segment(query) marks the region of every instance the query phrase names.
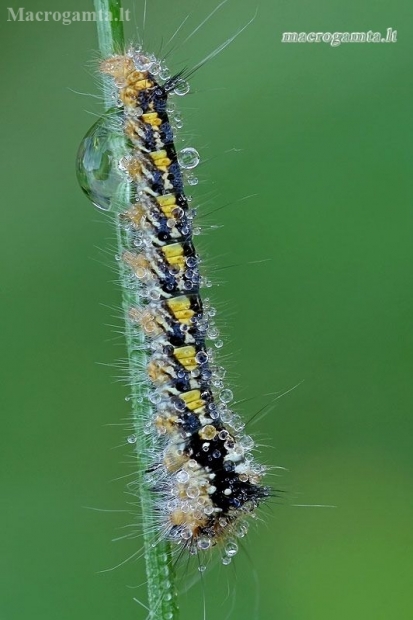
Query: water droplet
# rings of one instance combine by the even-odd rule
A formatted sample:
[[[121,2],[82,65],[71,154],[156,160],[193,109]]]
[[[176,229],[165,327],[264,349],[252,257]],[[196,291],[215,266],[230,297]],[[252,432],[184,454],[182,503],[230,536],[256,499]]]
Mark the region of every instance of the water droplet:
[[[223,344],[224,344],[222,340],[216,340],[214,344],[216,348],[222,348]]]
[[[182,79],[181,79],[179,80],[178,80],[174,89],[174,93],[179,96],[183,96],[187,94],[190,90],[190,86],[188,82]]]
[[[185,470],[181,470],[176,474],[176,478],[179,483],[186,483],[189,479],[189,474]]]
[[[234,413],[229,421],[229,422],[234,430],[238,432],[241,432],[244,428],[245,425],[242,419],[239,415],[235,414]],[[242,451],[242,447],[238,448]]]
[[[199,497],[200,493],[200,491],[198,487],[194,485],[190,485],[192,486],[188,486],[186,490],[186,495],[191,499],[195,499]]]
[[[108,115],[99,119],[86,134],[81,143],[77,155],[76,168],[77,178],[80,186],[95,207],[101,210],[108,211],[112,208],[114,196],[118,193],[121,185],[126,185],[124,177],[119,169],[118,162],[123,153],[122,148],[122,135],[117,133],[113,123]],[[114,148],[119,150],[115,157]]]
[[[161,70],[161,64],[156,59],[150,70],[151,74],[154,75],[158,75]]]
[[[210,548],[211,544],[211,542],[209,538],[205,537],[200,537],[198,540],[197,545],[199,549],[204,550]]]
[[[133,49],[131,54],[136,68],[139,71],[150,71],[155,63],[156,63],[156,59],[154,55],[147,55],[143,54],[141,49],[138,48],[134,50]]]
[[[185,411],[186,407],[186,405],[184,401],[182,399],[178,398],[174,403],[174,407],[178,412],[182,412]]]
[[[137,440],[136,435],[133,434],[129,436],[128,435],[127,442],[130,444],[135,444]]]
[[[133,109],[134,110],[130,112],[130,116],[135,119],[139,119],[142,115],[143,113],[143,109],[139,106],[137,106],[137,107]]]
[[[225,556],[222,559],[222,564],[225,565],[229,565],[231,562],[231,557]]]
[[[160,299],[161,295],[159,290],[155,289],[151,289],[149,293],[149,298],[154,301],[158,301]]]
[[[234,529],[235,532],[238,537],[242,538],[247,534],[249,525],[248,522],[244,521],[240,521],[239,523],[235,524]]]
[[[233,399],[233,395],[232,391],[228,389],[225,389],[221,391],[219,395],[219,399],[224,403],[230,403]]]
[[[169,69],[166,67],[162,67],[160,71],[159,72],[159,77],[163,80],[167,80],[171,77],[171,73]]]
[[[187,180],[186,178],[188,184],[191,186],[193,186],[197,185],[199,181],[197,177],[191,174],[192,175],[188,175]]]
[[[225,551],[227,555],[227,556],[232,557],[238,552],[238,546],[237,542],[233,539],[230,539],[225,546]]]
[[[181,167],[185,169],[193,169],[198,165],[200,161],[200,157],[198,151],[192,147],[187,147],[178,152],[178,161]]]
[[[153,393],[151,393],[149,397],[149,401],[153,404],[158,405],[161,400],[161,396],[159,393],[155,392]]]
[[[190,256],[185,259],[185,261],[187,266],[191,268],[193,268],[197,266],[197,258]]]
[[[204,351],[200,351],[196,354],[195,359],[199,364],[203,364],[207,362],[208,360],[208,356]]]
[[[247,435],[243,437],[242,437],[239,442],[242,447],[246,450],[251,450],[254,446],[255,445],[254,441],[251,436]]]
[[[184,528],[181,533],[181,538],[184,540],[188,540],[192,537],[192,533],[190,529],[188,528]]]
[[[207,337],[213,340],[216,339],[219,335],[219,331],[215,326],[211,326],[207,331]]]

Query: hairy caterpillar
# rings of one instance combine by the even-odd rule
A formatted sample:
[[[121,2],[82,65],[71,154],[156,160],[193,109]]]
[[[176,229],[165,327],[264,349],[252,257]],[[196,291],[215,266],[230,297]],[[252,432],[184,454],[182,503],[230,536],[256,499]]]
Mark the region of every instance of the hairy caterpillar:
[[[245,537],[248,527],[248,518],[270,493],[270,488],[261,484],[266,468],[255,461],[252,452],[255,446],[251,437],[245,434],[242,419],[228,407],[234,396],[224,383],[225,373],[212,348],[220,349],[222,345],[214,319],[216,311],[200,293],[201,286],[209,285],[200,273],[200,260],[192,240],[197,231],[193,223],[195,211],[185,193],[185,183],[192,186],[198,182],[192,171],[199,162],[199,153],[192,147],[178,149],[175,145],[175,129],[179,128],[180,120],[171,97],[184,95],[189,91],[188,72],[182,72],[172,77],[163,62],[140,47],[131,47],[125,52],[107,57],[100,64],[101,74],[109,76],[114,107],[87,135],[80,151],[81,174],[93,172],[93,184],[82,182],[83,188],[97,207],[105,210],[114,208],[121,241],[119,257],[122,273],[126,271],[129,291],[126,307],[127,331],[136,350],[146,357],[145,365],[130,373],[131,385],[143,385],[144,396],[150,403],[149,415],[144,419],[144,431],[149,437],[149,453],[144,484],[151,484],[156,516],[152,533],[154,543],[167,540],[178,552],[187,551],[202,558],[199,568],[203,570],[203,558],[210,548],[219,547],[223,564],[229,564],[239,548],[237,539]],[[114,185],[123,186],[122,199],[118,206],[109,181],[112,175]],[[135,443],[138,436],[131,435],[128,442]]]

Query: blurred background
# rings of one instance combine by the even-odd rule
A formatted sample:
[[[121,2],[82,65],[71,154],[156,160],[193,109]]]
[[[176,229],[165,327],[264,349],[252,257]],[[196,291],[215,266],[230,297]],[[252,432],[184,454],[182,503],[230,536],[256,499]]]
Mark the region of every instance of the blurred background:
[[[192,193],[200,213],[200,224],[221,226],[199,238],[208,274],[221,285],[207,292],[219,307],[233,388],[245,418],[293,387],[250,431],[263,444],[261,460],[281,468],[272,482],[283,493],[262,512],[263,521],[249,536],[233,567],[214,567],[180,599],[183,620],[202,619],[204,597],[208,619],[289,620],[412,619],[413,483],[412,417],[413,309],[413,215],[412,158],[413,132],[413,14],[410,0],[387,2],[348,0],[260,0],[255,20],[224,52],[196,72],[181,107],[184,123],[181,140],[200,150],[199,184]],[[131,523],[124,486],[134,466],[121,422],[128,416],[127,390],[117,378],[116,360],[124,356],[123,341],[115,331],[120,297],[113,270],[114,239],[109,221],[89,204],[76,183],[74,165],[78,144],[101,110],[96,75],[97,42],[94,23],[9,22],[3,6],[0,21],[2,79],[1,256],[2,389],[0,553],[0,616],[2,620],[144,619],[147,613],[132,598],[145,599],[143,565],[137,559],[107,573],[138,550],[139,538],[111,543]],[[172,2],[149,0],[144,38],[147,49],[158,52],[188,14],[168,60],[173,71],[197,63],[251,19],[257,6],[245,0],[231,0],[187,42],[186,37],[219,3],[215,0]],[[389,26],[399,31],[397,44],[281,44],[283,31],[385,31]],[[73,11],[93,9],[80,0],[31,0],[29,11]],[[124,2],[133,19],[125,25],[131,41],[142,26],[143,2]]]

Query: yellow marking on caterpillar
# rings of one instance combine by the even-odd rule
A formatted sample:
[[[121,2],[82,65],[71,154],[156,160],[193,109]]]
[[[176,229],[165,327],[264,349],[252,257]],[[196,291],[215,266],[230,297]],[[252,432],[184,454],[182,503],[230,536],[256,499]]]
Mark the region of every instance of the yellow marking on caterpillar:
[[[187,405],[187,408],[194,412],[201,413],[203,408],[205,405],[205,401],[204,401],[201,399],[192,402]]]
[[[131,86],[128,86],[128,87],[121,89],[119,96],[125,106],[130,107],[134,107],[136,103],[136,101],[137,89]]]
[[[190,299],[186,296],[180,296],[167,300],[167,304],[169,308],[174,314],[181,311],[190,309],[191,303]]]
[[[178,266],[180,269],[184,270],[185,266],[185,260],[183,256],[175,256],[168,259],[167,259],[169,264]]]
[[[185,368],[185,369],[189,371],[194,370],[198,367],[198,365],[194,357],[190,357],[192,358],[185,358],[182,360],[180,360],[180,362]]]
[[[174,315],[176,319],[180,320],[181,323],[190,323],[190,319],[194,316],[195,312],[193,310],[187,309],[189,310],[182,310],[174,313]]]
[[[154,151],[150,153],[150,156],[154,162],[156,166],[160,169],[164,168],[170,165],[172,162],[167,155],[167,152],[164,150],[160,150],[158,151]]]
[[[163,213],[170,216],[173,215],[173,211],[177,208],[176,199],[173,194],[165,194],[165,195],[157,197],[157,201]]]
[[[191,390],[180,395],[180,398],[187,404],[198,401],[200,398],[200,390]]]
[[[183,256],[184,252],[183,246],[179,243],[175,243],[173,244],[166,245],[162,247],[162,251],[164,254],[167,260],[170,261],[172,257],[178,257]]]
[[[140,90],[145,90],[153,86],[154,83],[150,80],[146,79],[142,79],[137,81],[132,81],[133,86],[139,91]]]
[[[128,74],[127,79],[127,84],[129,85],[133,85],[140,82],[147,80],[148,79],[144,76],[146,75],[140,71],[136,70],[133,70]]]
[[[174,354],[177,360],[188,370],[193,370],[197,368],[198,364],[195,358],[196,352],[195,348],[189,345],[189,346],[182,347],[175,349]]]
[[[180,347],[175,349],[174,352],[175,357],[180,361],[186,358],[194,358],[196,354],[196,350],[195,347],[188,345],[189,346]]]
[[[176,197],[172,194],[164,194],[166,195],[158,196],[156,199],[158,203],[161,207],[176,205]]]
[[[176,207],[176,204],[175,206],[169,207],[162,207],[161,210],[164,215],[169,218],[174,217],[174,213],[173,213]]]
[[[142,118],[144,122],[151,125],[155,127],[159,126],[162,124],[162,120],[161,120],[156,112],[152,112],[148,113],[142,114]]]

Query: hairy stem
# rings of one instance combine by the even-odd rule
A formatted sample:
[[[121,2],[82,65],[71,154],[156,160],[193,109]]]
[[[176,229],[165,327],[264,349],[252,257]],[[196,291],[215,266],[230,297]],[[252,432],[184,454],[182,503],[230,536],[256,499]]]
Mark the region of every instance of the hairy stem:
[[[147,401],[145,385],[142,381],[142,372],[146,365],[146,356],[144,350],[144,336],[133,328],[128,317],[129,309],[136,304],[136,291],[129,286],[130,279],[123,262],[119,261],[122,296],[122,304],[125,316],[125,330],[131,389],[131,401],[138,462],[138,469],[135,489],[141,505],[141,516],[143,540],[143,550],[146,566],[148,594],[149,620],[177,620],[178,615],[170,546],[168,542],[155,539],[156,533],[155,510],[153,494],[148,485],[145,474],[151,464],[150,460],[151,448],[151,437],[146,430],[151,414],[151,404]],[[121,0],[94,0],[94,5],[97,16],[97,28],[100,52],[104,58],[124,50],[124,36],[121,7]],[[120,221],[120,214],[128,209],[128,192],[123,188],[113,197],[114,215],[119,257],[129,245],[128,235]],[[106,80],[103,85],[105,105],[108,110],[113,106],[110,83]],[[120,151],[119,136],[115,136],[113,146],[114,152]],[[112,19],[106,19],[110,14]]]

